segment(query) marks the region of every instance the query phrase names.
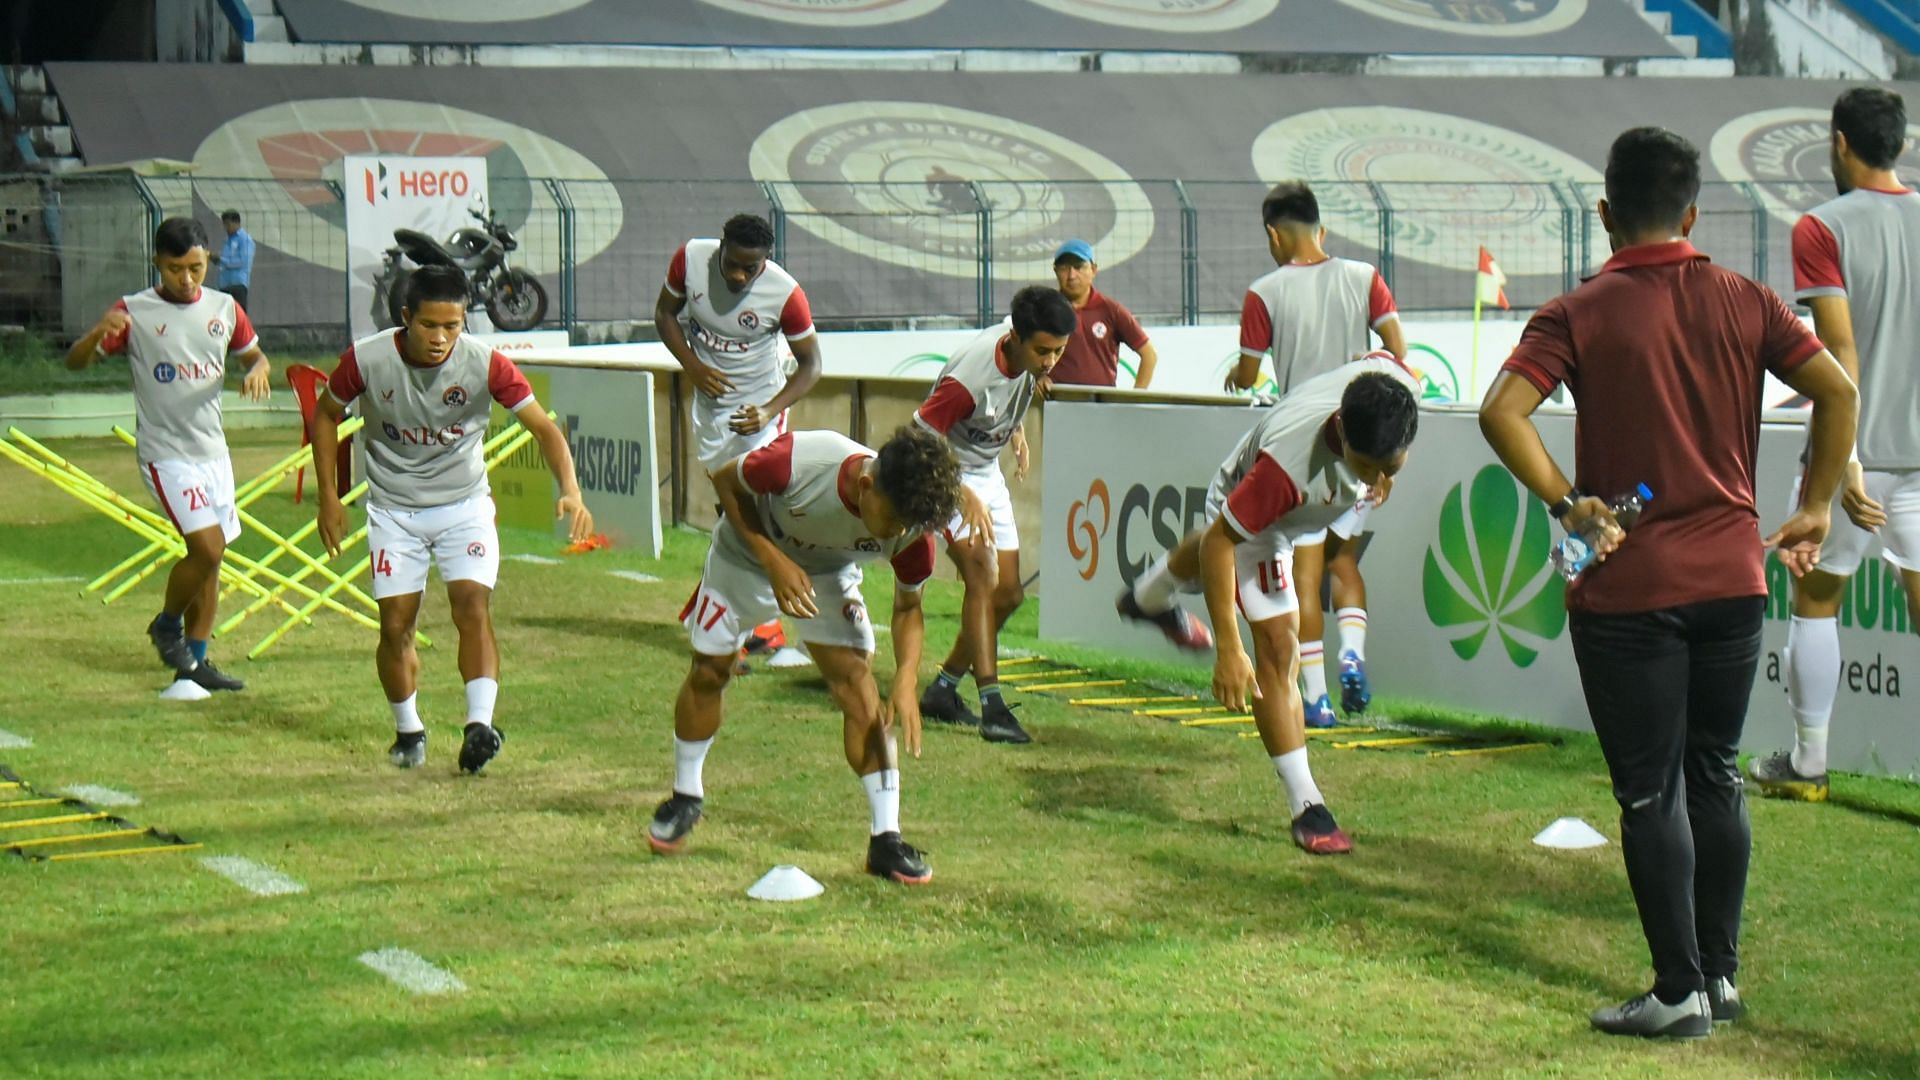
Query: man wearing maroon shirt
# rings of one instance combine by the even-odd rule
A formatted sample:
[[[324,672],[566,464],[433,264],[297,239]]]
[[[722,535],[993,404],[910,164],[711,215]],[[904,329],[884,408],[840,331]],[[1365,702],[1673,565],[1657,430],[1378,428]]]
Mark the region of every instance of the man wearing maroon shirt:
[[[1125,306],[1093,288],[1098,269],[1091,244],[1074,238],[1061,245],[1052,264],[1061,292],[1067,297],[1078,317],[1078,329],[1069,339],[1066,352],[1046,380],[1047,386],[1064,384],[1113,387],[1118,383],[1119,346],[1124,344],[1140,358],[1132,386],[1138,389],[1148,388],[1157,363],[1157,353],[1136,318]]]
[[[1536,313],[1480,409],[1482,430],[1498,456],[1571,532],[1588,529],[1602,558],[1567,589],[1572,642],[1588,707],[1621,809],[1622,852],[1657,976],[1651,991],[1592,1014],[1592,1026],[1609,1034],[1698,1038],[1742,1011],[1733,982],[1751,839],[1736,755],[1755,675],[1765,598],[1764,547],[1775,545],[1796,576],[1815,564],[1854,437],[1859,395],[1839,364],[1771,290],[1712,265],[1685,240],[1697,218],[1698,152],[1681,137],[1660,128],[1635,128],[1618,137],[1610,150],[1599,212],[1616,252],[1597,275]],[[1799,508],[1780,529],[1762,541],[1753,491],[1764,373],[1769,370],[1812,401],[1811,458]],[[1564,383],[1579,409],[1574,484],[1548,454],[1530,417],[1547,395]],[[1644,482],[1655,494],[1628,536],[1606,502]]]

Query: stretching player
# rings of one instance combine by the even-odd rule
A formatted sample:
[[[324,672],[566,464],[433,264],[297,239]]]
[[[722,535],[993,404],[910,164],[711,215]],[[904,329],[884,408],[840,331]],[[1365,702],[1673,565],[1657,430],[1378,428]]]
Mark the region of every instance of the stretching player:
[[[1883,558],[1899,572],[1912,622],[1920,627],[1920,384],[1912,360],[1913,341],[1920,332],[1920,286],[1911,261],[1920,247],[1920,196],[1900,183],[1893,168],[1906,143],[1907,121],[1902,97],[1877,87],[1845,91],[1831,110],[1831,166],[1839,196],[1813,209],[1797,223],[1792,236],[1796,297],[1812,309],[1816,334],[1861,389],[1857,453],[1848,470],[1818,566],[1792,582],[1794,606],[1787,642],[1787,689],[1796,727],[1795,747],[1752,760],[1749,773],[1766,795],[1823,802],[1828,796],[1827,735],[1842,670],[1836,617],[1849,579],[1871,551],[1877,533]]]
[[[807,297],[792,275],[769,258],[775,239],[771,225],[759,216],[741,213],[727,220],[720,239],[690,239],[674,252],[654,310],[657,335],[694,384],[691,417],[697,461],[707,474],[778,437],[787,429],[787,410],[813,388],[821,372],[820,352]],[[748,637],[749,651],[778,651],[773,666],[804,666],[805,656],[785,648],[779,619],[773,618]],[[783,334],[798,365],[784,381],[778,341]]]
[[[373,585],[381,623],[376,667],[397,727],[388,759],[401,769],[424,765],[426,732],[417,707],[418,656],[413,638],[430,565],[439,568],[460,640],[458,659],[468,705],[459,769],[476,774],[498,753],[504,737],[493,724],[500,666],[489,606],[501,559],[482,447],[492,402],[498,401],[531,432],[560,488],[556,517],[570,517],[570,536],[576,543],[592,535],[592,517],[583,504],[566,436],[538,405],[526,380],[506,356],[463,334],[467,291],[464,275],[452,266],[416,269],[407,279],[402,328],[358,340],[343,354],[316,406],[311,436],[319,485],[318,529],[329,555],[339,554],[346,514],[330,478],[337,476],[338,428],[350,404],[366,419],[367,521]]]
[[[872,812],[866,871],[905,884],[926,884],[932,873],[919,851],[900,838],[900,779],[893,728],[902,729],[909,752],[919,755],[921,730],[915,695],[923,635],[920,589],[935,568],[932,532],[951,519],[959,502],[958,466],[944,443],[927,433],[902,427],[876,452],[835,432],[807,431],[788,434],[721,467],[714,475],[723,509],[699,584],[681,616],[691,638],[693,661],[674,706],[675,760],[673,792],[655,811],[647,836],[656,853],[677,853],[703,812],[703,764],[723,718],[723,696],[739,649],[753,623],[781,612],[793,618],[844,717],[843,743],[846,759],[864,786]],[[874,635],[861,592],[862,562],[890,559],[896,579],[891,626],[896,669],[889,699],[880,701],[873,669]]]
[[[1278,268],[1253,282],[1246,295],[1241,322],[1241,356],[1232,384],[1243,390],[1255,385],[1262,356],[1271,350],[1276,384],[1283,395],[1304,381],[1368,353],[1370,331],[1379,336],[1383,349],[1404,363],[1407,350],[1394,299],[1379,271],[1369,264],[1327,254],[1316,196],[1304,182],[1293,181],[1274,186],[1261,204],[1269,251]],[[1358,539],[1369,508],[1364,502],[1328,529],[1295,541],[1295,585],[1302,602],[1300,613],[1301,669],[1306,688],[1306,723],[1312,727],[1331,727],[1337,722],[1328,693],[1324,664],[1324,615],[1321,601],[1323,573],[1332,575],[1331,593],[1339,625],[1342,708],[1350,715],[1365,712],[1371,697],[1364,664],[1367,621],[1366,587],[1358,563]]]
[[[1010,319],[985,330],[955,351],[914,419],[923,428],[946,437],[962,467],[962,482],[970,493],[968,520],[956,519],[949,527],[949,551],[965,584],[961,630],[950,653],[919,706],[926,716],[949,723],[977,725],[986,741],[1022,744],[1032,741],[1002,698],[997,676],[997,634],[1025,598],[1019,568],[1019,544],[1009,488],[1000,466],[1001,451],[1010,445],[1015,456],[1015,481],[1025,479],[1029,459],[1022,424],[1038,383],[1060,361],[1079,319],[1068,299],[1056,289],[1030,285],[1014,295]],[[958,683],[972,670],[982,712],[975,718],[958,696]]]
[[[1385,502],[1416,433],[1418,420],[1414,378],[1392,358],[1377,355],[1297,384],[1238,444],[1209,486],[1206,505],[1210,524],[1188,535],[1173,551],[1155,561],[1115,605],[1122,618],[1153,623],[1177,646],[1201,651],[1213,641],[1205,626],[1175,603],[1175,593],[1203,587],[1212,625],[1220,630],[1212,690],[1219,703],[1238,712],[1250,705],[1259,733],[1288,796],[1294,843],[1312,854],[1346,853],[1353,846],[1328,810],[1308,766],[1296,666],[1299,599],[1291,577],[1295,542],[1320,530],[1361,501]],[[1234,622],[1236,601],[1251,628],[1256,657],[1249,663]]]
[[[227,294],[201,287],[209,265],[209,244],[204,228],[190,217],[163,220],[155,234],[153,263],[161,284],[115,302],[96,326],[68,350],[66,367],[80,371],[108,354],[128,357],[135,393],[137,456],[142,478],[185,542],[185,555],[169,573],[162,609],[148,626],[148,635],[162,662],[176,673],[176,683],[163,694],[170,699],[205,699],[211,690],[241,691],[244,682],[220,672],[206,657],[220,590],[219,572],[226,547],[241,533],[232,470],[223,428],[220,397],[229,353],[246,364],[241,393],[250,400],[264,400],[270,395],[270,366],[245,312]]]

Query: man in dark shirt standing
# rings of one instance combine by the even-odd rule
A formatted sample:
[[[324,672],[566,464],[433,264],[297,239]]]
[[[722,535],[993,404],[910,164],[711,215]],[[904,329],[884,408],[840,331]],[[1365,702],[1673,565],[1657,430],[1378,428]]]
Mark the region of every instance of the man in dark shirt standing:
[[[1587,570],[1568,590],[1572,642],[1588,707],[1621,809],[1622,852],[1656,973],[1651,991],[1592,1014],[1593,1027],[1612,1034],[1698,1038],[1742,1011],[1734,981],[1751,838],[1736,756],[1756,669],[1765,599],[1764,547],[1775,546],[1797,576],[1815,564],[1855,434],[1859,395],[1841,367],[1771,290],[1713,265],[1685,240],[1697,218],[1698,152],[1681,137],[1659,128],[1637,128],[1620,135],[1610,150],[1599,211],[1615,252],[1599,274],[1536,313],[1480,409],[1482,431],[1501,459],[1569,530],[1596,530],[1603,563]],[[1753,495],[1764,375],[1769,370],[1813,402],[1810,461],[1798,511],[1763,541]],[[1580,411],[1575,446],[1577,482],[1571,484],[1547,452],[1529,416],[1562,383]],[[1655,496],[1628,536],[1606,504],[1642,482]]]
[[[1060,289],[1075,309],[1079,324],[1077,332],[1069,338],[1067,350],[1045,381],[1046,385],[1065,384],[1112,387],[1118,384],[1119,346],[1124,344],[1140,358],[1132,386],[1143,390],[1149,387],[1158,357],[1142,326],[1125,306],[1093,288],[1098,269],[1092,247],[1086,241],[1074,239],[1061,245],[1052,264]]]

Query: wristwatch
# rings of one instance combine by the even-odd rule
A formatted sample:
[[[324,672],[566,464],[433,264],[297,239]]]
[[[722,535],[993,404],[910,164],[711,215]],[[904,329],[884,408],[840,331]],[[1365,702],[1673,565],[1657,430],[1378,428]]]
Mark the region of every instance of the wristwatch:
[[[1556,520],[1561,520],[1574,508],[1578,500],[1578,493],[1576,489],[1570,491],[1549,508],[1550,515]]]

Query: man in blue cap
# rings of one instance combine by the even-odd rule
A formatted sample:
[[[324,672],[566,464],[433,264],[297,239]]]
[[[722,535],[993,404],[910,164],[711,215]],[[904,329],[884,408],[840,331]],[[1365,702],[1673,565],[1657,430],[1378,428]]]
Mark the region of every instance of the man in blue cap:
[[[1114,387],[1118,381],[1119,345],[1124,344],[1139,356],[1133,387],[1147,389],[1157,362],[1157,354],[1137,320],[1127,308],[1093,287],[1098,268],[1092,246],[1084,240],[1071,239],[1060,246],[1052,264],[1061,291],[1076,310],[1079,330],[1070,337],[1066,352],[1049,377],[1048,383]]]

